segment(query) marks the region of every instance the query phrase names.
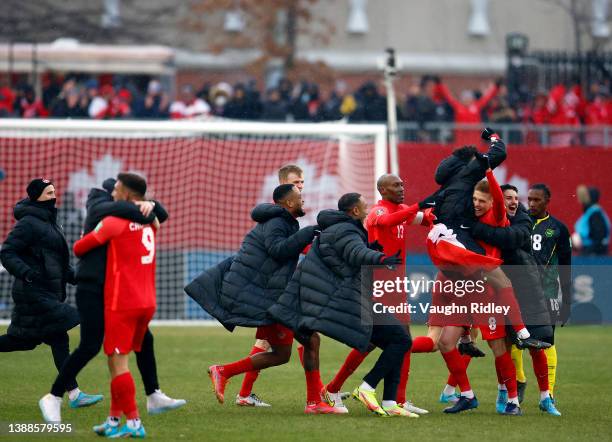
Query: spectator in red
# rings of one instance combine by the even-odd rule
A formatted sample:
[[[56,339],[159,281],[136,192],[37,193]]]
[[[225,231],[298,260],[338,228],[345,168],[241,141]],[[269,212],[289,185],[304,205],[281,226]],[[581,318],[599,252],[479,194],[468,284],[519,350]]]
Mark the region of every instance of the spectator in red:
[[[541,90],[536,93],[532,104],[525,104],[522,114],[523,114],[523,123],[530,125],[541,125],[548,124],[549,115],[547,107],[547,91]],[[541,131],[537,130],[528,130],[526,137],[526,144],[541,144]]]
[[[591,101],[589,101],[585,107],[584,116],[584,122],[587,127],[585,137],[585,144],[591,146],[600,146],[604,144],[604,132],[601,126],[610,125],[612,122],[611,107],[611,102],[605,94],[601,85],[597,84],[592,84],[590,88]]]
[[[558,84],[550,90],[546,106],[549,115],[548,124],[555,126],[579,126],[584,109],[584,102],[580,85],[576,84],[570,88],[566,88],[564,84]],[[550,135],[550,146],[570,146],[578,141],[578,132],[575,130],[553,130]]]
[[[497,80],[497,82],[490,85],[480,98],[476,100],[473,91],[468,90],[464,90],[461,95],[461,100],[456,99],[450,92],[445,84],[440,81],[439,77],[435,77],[436,87],[436,93],[443,97],[449,104],[453,110],[456,124],[469,124],[480,125],[482,122],[481,114],[484,108],[497,93],[502,80]],[[480,129],[474,130],[456,129],[454,143],[460,145],[474,144],[474,140],[479,140]]]
[[[130,91],[125,88],[121,88],[117,94],[111,101],[111,118],[128,118],[132,116],[132,111],[131,107],[132,99],[132,95]]]
[[[19,94],[15,100],[14,107],[16,113],[23,118],[36,118],[47,117],[49,113],[43,104],[41,100],[36,98],[35,92],[32,86],[28,84],[20,86]]]
[[[211,114],[211,109],[207,102],[200,98],[196,97],[193,86],[189,85],[185,85],[181,90],[181,100],[177,100],[172,103],[170,107],[170,115],[172,119],[180,119],[191,118],[201,116],[207,116]]]
[[[10,117],[13,113],[13,105],[15,98],[15,94],[9,86],[6,80],[0,80],[0,117]]]
[[[89,105],[88,112],[90,117],[96,119],[107,119],[113,117],[111,102],[114,97],[115,93],[113,86],[109,84],[106,84],[100,87],[99,94],[93,97]]]

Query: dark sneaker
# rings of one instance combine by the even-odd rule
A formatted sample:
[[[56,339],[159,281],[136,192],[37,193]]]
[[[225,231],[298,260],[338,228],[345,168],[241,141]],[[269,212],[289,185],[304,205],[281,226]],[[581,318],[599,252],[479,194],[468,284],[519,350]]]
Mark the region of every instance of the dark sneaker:
[[[484,357],[486,354],[477,347],[473,342],[468,342],[470,343],[459,343],[458,348],[459,353],[463,355],[464,354],[477,358],[480,357]]]
[[[530,337],[526,339],[521,339],[517,338],[516,346],[520,349],[532,348],[539,349],[546,349],[551,347],[552,344]]]
[[[522,410],[521,412],[520,406],[514,403],[508,402],[504,411],[502,414],[507,415],[518,416],[522,415]]]
[[[464,411],[477,408],[479,404],[476,397],[469,399],[465,396],[461,396],[456,404],[451,407],[446,408],[442,411],[445,413],[454,414]]]
[[[527,382],[523,382],[517,381],[517,387],[519,404],[522,404],[523,401],[526,388]]]

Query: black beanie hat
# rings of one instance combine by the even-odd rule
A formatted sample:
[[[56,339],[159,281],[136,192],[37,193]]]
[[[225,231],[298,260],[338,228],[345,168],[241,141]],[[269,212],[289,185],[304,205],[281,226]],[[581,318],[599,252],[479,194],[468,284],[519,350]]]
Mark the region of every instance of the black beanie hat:
[[[31,201],[36,201],[41,195],[44,189],[49,185],[54,184],[50,180],[43,178],[36,178],[29,183],[27,187],[27,193]]]
[[[102,185],[103,189],[107,191],[108,193],[112,193],[117,180],[114,178],[107,178],[103,183]]]

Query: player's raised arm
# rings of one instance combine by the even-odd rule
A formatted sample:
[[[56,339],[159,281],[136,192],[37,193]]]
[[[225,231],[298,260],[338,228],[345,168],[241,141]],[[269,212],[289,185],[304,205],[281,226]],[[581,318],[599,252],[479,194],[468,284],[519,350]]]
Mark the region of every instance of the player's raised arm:
[[[116,236],[120,234],[125,227],[124,223],[119,218],[113,217],[105,217],[93,231],[87,234],[75,243],[73,249],[76,256],[81,257],[89,251],[106,243]]]

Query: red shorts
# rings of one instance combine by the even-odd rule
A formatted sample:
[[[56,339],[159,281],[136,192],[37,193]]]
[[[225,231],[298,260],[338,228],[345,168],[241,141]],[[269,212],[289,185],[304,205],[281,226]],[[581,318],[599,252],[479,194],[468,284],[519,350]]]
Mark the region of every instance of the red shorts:
[[[278,345],[292,345],[294,337],[293,331],[286,327],[278,323],[265,326],[258,327],[256,334],[256,339],[260,339],[268,341],[271,346]]]
[[[127,354],[133,351],[140,351],[143,339],[149,324],[155,313],[155,306],[150,308],[134,309],[113,311],[109,310],[105,310],[105,326],[104,351],[106,355],[119,354]]]

